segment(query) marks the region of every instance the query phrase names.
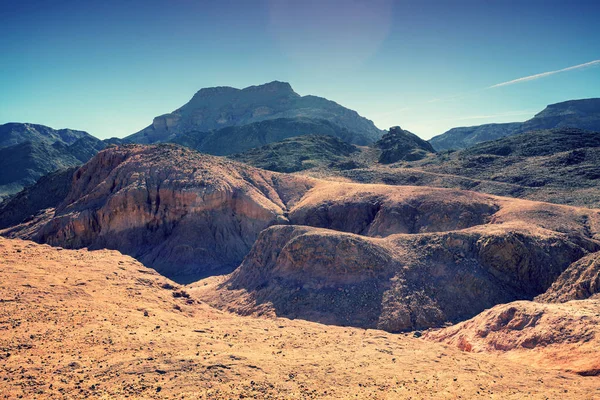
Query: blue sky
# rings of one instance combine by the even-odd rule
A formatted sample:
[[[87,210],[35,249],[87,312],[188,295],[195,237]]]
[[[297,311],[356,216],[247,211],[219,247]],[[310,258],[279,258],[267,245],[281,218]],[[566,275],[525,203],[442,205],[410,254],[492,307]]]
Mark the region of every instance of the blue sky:
[[[192,0],[18,1],[1,3],[0,9],[0,122],[27,122],[85,130],[101,138],[130,135],[150,124],[154,116],[169,112],[184,104],[201,87],[218,86],[244,87],[276,80],[288,81],[298,93],[323,96],[355,110],[384,129],[397,124],[427,139],[452,127],[527,120],[547,104],[577,98],[600,97],[600,62],[560,72],[527,79],[518,79],[589,63],[600,59],[600,1],[526,1],[448,1],[336,0],[196,1]],[[516,80],[513,84],[496,85]]]

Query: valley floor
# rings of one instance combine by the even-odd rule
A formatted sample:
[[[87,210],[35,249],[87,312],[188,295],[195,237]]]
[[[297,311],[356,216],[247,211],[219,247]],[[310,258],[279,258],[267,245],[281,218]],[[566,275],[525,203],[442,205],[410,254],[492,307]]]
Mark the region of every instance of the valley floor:
[[[230,399],[234,398],[285,399],[331,398],[384,399],[410,398],[417,399],[462,398],[533,399],[600,398],[600,385],[597,377],[585,377],[570,373],[527,366],[496,354],[462,352],[457,347],[425,341],[410,334],[395,335],[381,331],[331,326],[297,320],[242,317],[217,310],[193,298],[186,290],[132,259],[115,251],[64,250],[30,242],[0,238],[0,398],[185,398]]]

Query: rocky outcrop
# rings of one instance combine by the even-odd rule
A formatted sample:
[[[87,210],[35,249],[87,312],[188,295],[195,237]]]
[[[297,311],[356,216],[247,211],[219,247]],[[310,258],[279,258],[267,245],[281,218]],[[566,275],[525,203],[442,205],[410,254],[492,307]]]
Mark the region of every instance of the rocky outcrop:
[[[589,298],[595,296],[600,298],[600,252],[595,252],[573,263],[565,270],[545,293],[535,298],[536,301],[554,303],[561,303],[573,300],[580,300]]]
[[[381,150],[381,154],[379,158],[379,163],[385,164],[389,164],[401,161],[415,161],[425,158],[428,154],[436,152],[431,144],[421,139],[416,135],[408,131],[402,129],[398,126],[391,128],[383,137],[373,145]]]
[[[238,269],[225,279],[201,281],[192,286],[199,296],[215,306],[243,314],[263,314],[307,319],[325,323],[383,329],[393,332],[427,328],[465,320],[494,305],[521,299],[530,299],[547,290],[561,273],[574,261],[600,248],[600,244],[581,222],[579,212],[588,213],[588,221],[599,221],[597,212],[479,195],[473,193],[416,188],[389,188],[382,185],[316,184],[289,212],[289,221],[294,224],[323,226],[318,228],[297,225],[272,227],[262,232],[248,255]],[[465,202],[473,208],[464,207],[464,214],[455,214]],[[377,220],[389,222],[382,226]]]
[[[115,249],[132,256],[165,275],[181,280],[193,280],[203,276],[230,271],[239,264],[252,245],[260,231],[274,223],[286,223],[285,207],[310,186],[310,181],[303,178],[280,179],[277,175],[195,152],[178,146],[162,145],[158,146],[128,146],[104,150],[76,172],[71,189],[65,200],[58,206],[53,219],[39,228],[33,238],[37,241],[70,248],[104,248]]]
[[[395,332],[437,326],[466,319],[496,304],[531,298],[545,292],[570,265],[590,252],[600,251],[600,211],[482,195],[474,192],[406,186],[366,185],[318,180],[260,170],[222,158],[207,156],[176,145],[141,146],[135,145],[106,149],[75,172],[69,193],[51,217],[46,214],[12,234],[67,248],[112,248],[132,256],[165,275],[186,282],[239,269],[217,286],[198,284],[207,299],[217,306],[243,313],[268,313],[348,325],[375,327]]]
[[[545,304],[527,301],[520,301],[496,306],[467,321],[444,329],[428,331],[423,335],[426,340],[448,343],[468,352],[490,352],[503,354],[513,360],[547,368],[564,369],[586,376],[600,375],[600,300],[586,300],[561,304]]]

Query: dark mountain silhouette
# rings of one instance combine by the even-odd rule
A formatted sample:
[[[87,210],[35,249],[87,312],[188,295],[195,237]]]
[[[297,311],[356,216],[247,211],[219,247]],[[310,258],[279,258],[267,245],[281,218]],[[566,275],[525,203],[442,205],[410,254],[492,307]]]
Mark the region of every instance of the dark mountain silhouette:
[[[375,143],[375,147],[383,150],[378,161],[383,164],[388,164],[400,161],[413,161],[422,159],[429,153],[435,152],[431,144],[423,140],[416,135],[408,131],[402,129],[398,126],[391,128],[380,140]]]
[[[86,132],[67,129],[56,130],[46,126],[26,123],[9,123],[0,126],[0,200],[18,192],[25,187],[34,184],[40,177],[61,169],[77,166],[87,161],[110,143],[122,143],[121,139],[114,138],[103,141],[98,139]]]

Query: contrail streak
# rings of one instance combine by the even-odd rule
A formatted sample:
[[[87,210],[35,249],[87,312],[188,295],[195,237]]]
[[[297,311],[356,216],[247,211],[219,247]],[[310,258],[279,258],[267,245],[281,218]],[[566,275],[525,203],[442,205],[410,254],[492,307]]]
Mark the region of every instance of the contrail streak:
[[[529,76],[516,79],[509,81],[496,84],[489,87],[488,89],[511,85],[524,82],[533,80],[545,77],[559,73],[570,71],[583,68],[591,67],[600,64],[600,60],[595,60],[590,62],[561,69],[559,70],[545,72]]]

